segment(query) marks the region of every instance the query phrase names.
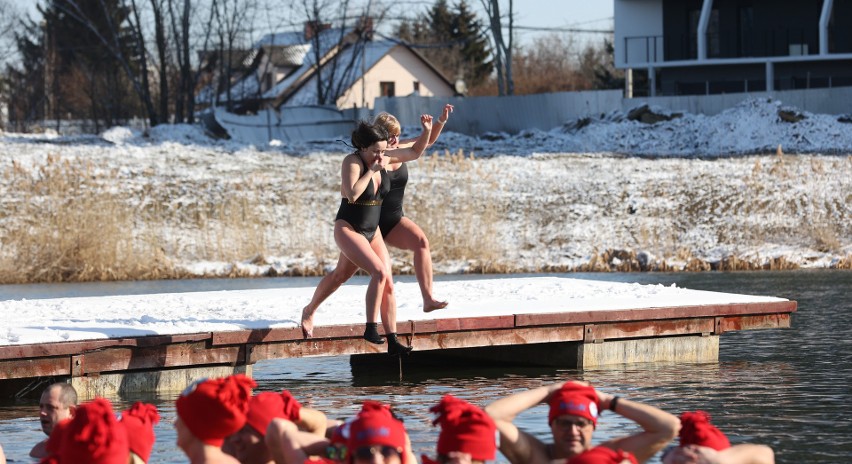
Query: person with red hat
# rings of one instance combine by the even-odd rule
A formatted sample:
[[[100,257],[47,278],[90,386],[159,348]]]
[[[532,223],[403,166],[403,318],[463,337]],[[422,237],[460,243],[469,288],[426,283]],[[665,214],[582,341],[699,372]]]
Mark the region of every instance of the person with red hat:
[[[337,463],[357,464],[376,463],[403,464],[416,464],[416,459],[411,450],[410,442],[401,420],[395,417],[388,406],[378,402],[368,400],[363,403],[361,411],[355,418],[333,428],[330,439],[321,438],[298,430],[295,424],[285,419],[274,419],[267,432],[266,441],[277,464]]]
[[[631,453],[620,450],[615,450],[602,446],[597,446],[568,459],[567,464],[637,464],[637,460]]]
[[[227,438],[227,443],[234,456],[243,464],[267,464],[273,462],[273,458],[266,444],[265,439],[270,423],[276,418],[286,419],[296,424],[298,428],[321,437],[325,437],[327,420],[325,414],[320,411],[302,406],[292,395],[289,391],[284,390],[280,393],[270,392],[263,392],[250,397],[246,423],[239,431]]]
[[[41,464],[128,464],[130,459],[129,441],[126,428],[117,420],[110,402],[102,398],[97,398],[92,401],[78,406],[73,418],[62,420],[55,425],[46,445],[48,456],[42,459]]]
[[[570,381],[548,385],[511,395],[493,402],[484,409],[494,419],[499,431],[500,451],[514,464],[546,464],[556,460],[566,460],[592,448],[592,435],[602,410],[608,410],[635,422],[643,429],[640,433],[607,441],[601,445],[616,450],[622,450],[633,454],[639,462],[645,462],[661,449],[677,435],[681,424],[678,418],[660,409],[595,390],[588,382]],[[550,405],[548,418],[553,439],[553,444],[546,444],[534,436],[519,429],[513,424],[515,417],[522,412],[541,403]]]
[[[423,464],[481,464],[495,459],[497,447],[496,440],[496,426],[493,420],[481,409],[463,400],[450,395],[445,395],[438,404],[429,409],[438,417],[433,421],[433,425],[440,424],[441,428],[437,444],[438,457],[434,460],[425,455],[421,457]]]
[[[140,402],[136,402],[128,409],[122,412],[121,421],[127,431],[131,456],[130,464],[146,464],[149,460],[155,441],[154,426],[161,420],[156,406],[152,404]]]
[[[221,448],[225,438],[237,431],[245,425],[251,391],[257,385],[253,380],[239,373],[228,377],[215,379],[203,379],[192,384],[180,395],[176,402],[177,417],[175,421],[175,427],[177,431],[177,444],[190,459],[191,464],[239,463],[234,457],[223,452]]]
[[[682,413],[680,418],[682,426],[679,435],[679,446],[672,448],[665,453],[662,460],[664,464],[774,464],[774,452],[769,446],[745,443],[732,446],[726,435],[711,423],[709,414],[700,410]]]
[[[278,418],[272,420],[267,430],[265,440],[270,453],[276,464],[298,464],[319,462],[324,463],[346,463],[348,458],[348,437],[349,423],[343,423],[329,429],[328,438],[300,430],[296,424],[286,419]]]
[[[389,406],[375,401],[363,401],[361,410],[349,426],[348,453],[348,462],[362,464],[366,463],[407,464],[416,464],[416,458],[411,451],[409,440],[402,421],[393,414]]]

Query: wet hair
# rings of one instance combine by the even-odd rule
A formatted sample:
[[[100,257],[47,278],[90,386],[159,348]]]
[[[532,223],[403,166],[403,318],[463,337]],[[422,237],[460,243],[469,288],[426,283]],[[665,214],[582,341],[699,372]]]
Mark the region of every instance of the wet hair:
[[[386,112],[380,112],[375,118],[373,123],[379,126],[383,127],[387,130],[389,134],[401,134],[401,127],[399,122],[396,117]]]
[[[382,126],[364,121],[359,121],[358,125],[351,135],[351,144],[357,149],[365,149],[377,142],[382,141],[387,141],[389,137],[388,131]]]

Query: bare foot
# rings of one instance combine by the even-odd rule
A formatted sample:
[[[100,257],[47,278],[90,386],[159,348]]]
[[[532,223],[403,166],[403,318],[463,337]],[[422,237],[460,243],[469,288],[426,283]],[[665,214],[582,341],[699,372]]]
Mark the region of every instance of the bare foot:
[[[433,300],[428,303],[424,303],[423,310],[426,314],[427,313],[437,310],[442,309],[448,306],[448,301],[439,301]]]
[[[306,314],[307,308],[308,307],[304,307],[302,312],[301,327],[303,334],[304,338],[311,338],[313,335],[313,329],[312,314]]]

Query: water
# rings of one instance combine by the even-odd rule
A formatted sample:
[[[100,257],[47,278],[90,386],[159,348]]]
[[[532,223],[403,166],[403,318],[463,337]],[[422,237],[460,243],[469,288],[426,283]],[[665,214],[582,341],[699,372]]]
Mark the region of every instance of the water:
[[[852,284],[852,271],[798,271],[794,272],[658,274],[572,274],[568,277],[631,282],[673,284],[692,289],[776,296],[797,300],[799,307],[792,320],[792,328],[725,333],[720,340],[720,362],[700,365],[642,364],[583,371],[564,369],[524,368],[479,368],[473,365],[453,366],[396,376],[353,377],[346,357],[264,361],[253,367],[261,390],[289,389],[304,405],[322,410],[332,417],[347,417],[357,411],[356,401],[368,398],[390,403],[403,414],[417,454],[433,452],[438,431],[431,426],[428,408],[447,392],[482,406],[509,393],[567,379],[585,379],[604,391],[651,404],[673,413],[697,409],[707,410],[733,443],[750,442],[771,445],[779,463],[843,463],[852,458],[852,418],[848,412],[852,403],[852,303],[848,297]],[[1,289],[5,296],[27,294],[29,298],[118,293],[205,290],[215,288],[251,288],[315,284],[317,279],[255,279],[251,280],[169,282],[160,287],[156,283],[107,285],[41,286],[7,286]],[[44,437],[35,418],[37,401],[0,402],[0,442],[11,462],[30,462],[26,455],[32,444]],[[158,437],[151,463],[188,462],[175,445],[173,396],[144,396],[112,399],[120,409],[137,399],[157,403],[164,420],[155,428]],[[594,443],[637,431],[632,423],[616,415],[604,414],[594,435]],[[546,423],[547,408],[542,405],[519,415],[515,424],[545,440],[550,435]],[[441,276],[439,280],[477,277]]]

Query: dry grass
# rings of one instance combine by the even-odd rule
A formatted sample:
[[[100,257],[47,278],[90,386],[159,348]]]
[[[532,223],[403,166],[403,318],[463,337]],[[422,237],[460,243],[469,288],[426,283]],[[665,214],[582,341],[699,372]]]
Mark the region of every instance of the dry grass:
[[[96,174],[95,166],[85,161],[76,162],[51,156],[35,170],[27,170],[14,163],[3,175],[9,184],[23,196],[4,213],[19,220],[9,221],[3,236],[4,259],[0,263],[0,282],[48,282],[147,279],[180,277],[171,272],[167,258],[149,241],[132,239],[135,213],[125,202],[97,187],[101,181],[114,181],[114,173]]]
[[[455,263],[467,272],[626,272],[795,269],[798,265],[783,258],[729,256],[717,261],[707,261],[705,255],[683,244],[685,233],[705,233],[710,243],[735,244],[750,250],[783,236],[805,237],[813,249],[825,253],[844,253],[845,222],[852,197],[789,197],[777,202],[771,190],[800,181],[792,174],[804,164],[817,179],[850,169],[852,157],[807,160],[778,153],[750,162],[743,171],[743,189],[733,192],[708,183],[694,187],[669,180],[659,184],[645,183],[622,189],[620,203],[602,196],[586,196],[586,190],[598,188],[584,179],[563,182],[544,198],[519,195],[517,190],[500,184],[508,174],[495,160],[480,160],[462,151],[428,155],[414,165],[405,204],[406,215],[419,224],[429,238],[435,263]],[[151,168],[130,173],[107,169],[84,159],[51,155],[34,167],[11,163],[1,173],[4,191],[0,220],[0,283],[165,279],[190,277],[181,264],[205,261],[252,264],[267,269],[266,275],[323,275],[339,254],[331,236],[333,215],[339,201],[337,162],[329,158],[301,160],[274,172],[260,162],[257,169],[224,176],[170,179]],[[604,246],[591,252],[581,265],[567,258],[562,264],[515,262],[518,250],[570,249],[574,238],[568,227],[579,219],[595,230],[605,227],[623,227],[626,245]],[[770,229],[760,219],[780,209],[802,222],[789,221]],[[397,272],[413,273],[412,254],[391,250]],[[678,202],[677,212],[650,209],[658,197]],[[257,272],[234,264],[225,275],[234,277],[255,276]],[[627,213],[618,209],[632,198],[640,200],[638,213]],[[834,262],[831,267],[852,270],[852,255]],[[506,222],[519,219],[515,237],[508,237]],[[292,264],[272,263],[273,256],[295,257]],[[755,220],[716,224],[726,217],[744,217]],[[639,250],[646,250],[660,257],[651,259]],[[825,211],[819,218],[808,211]],[[586,202],[579,210],[569,205]],[[115,189],[130,184],[127,191]]]

